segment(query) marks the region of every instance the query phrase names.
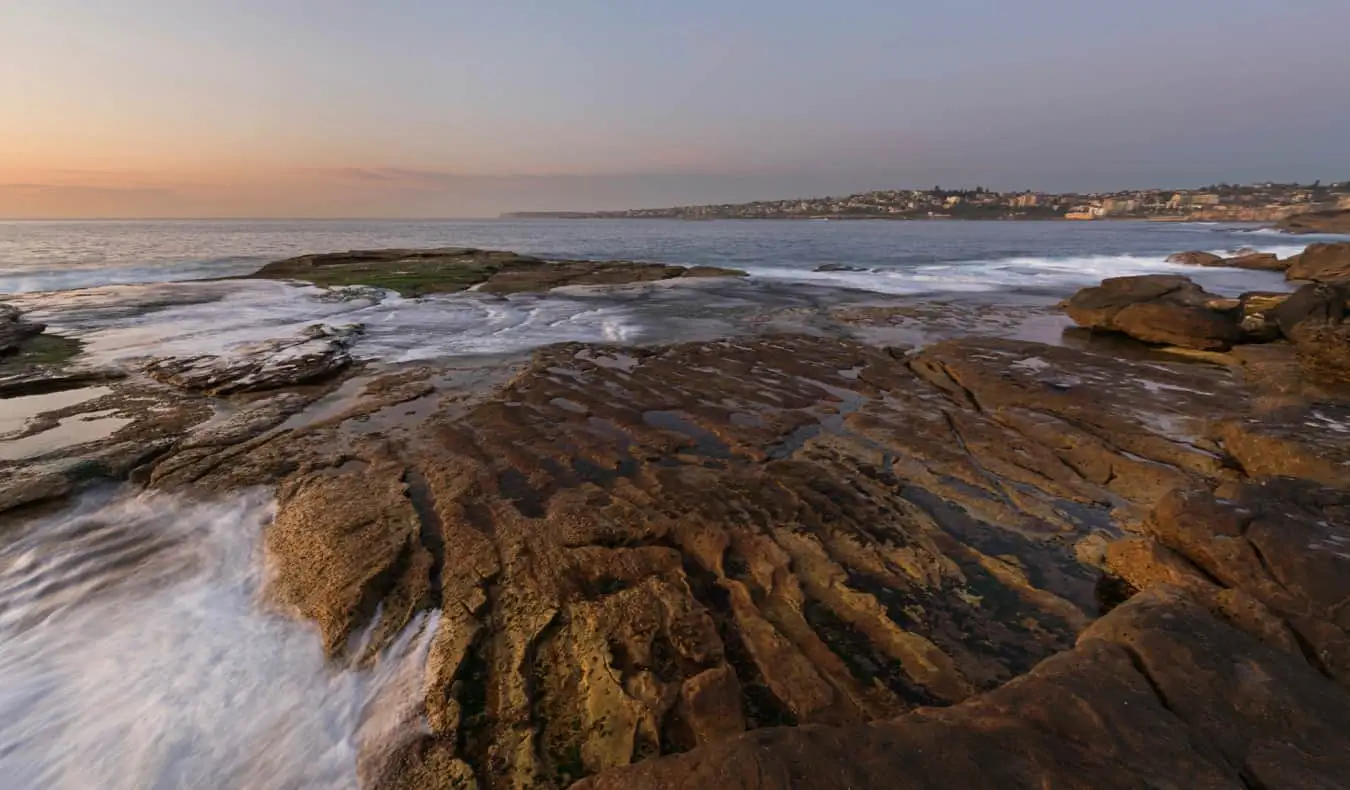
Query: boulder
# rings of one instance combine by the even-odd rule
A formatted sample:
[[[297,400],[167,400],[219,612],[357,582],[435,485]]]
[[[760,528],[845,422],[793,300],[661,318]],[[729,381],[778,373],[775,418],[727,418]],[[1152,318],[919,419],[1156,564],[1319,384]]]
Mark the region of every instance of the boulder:
[[[263,391],[318,382],[333,376],[353,363],[348,349],[365,329],[359,325],[335,327],[316,323],[296,337],[243,345],[233,348],[228,356],[215,355],[159,358],[148,363],[144,370],[154,378],[182,389],[216,395]]]
[[[1350,242],[1338,242],[1336,243],[1319,243],[1308,246],[1303,253],[1297,256],[1286,270],[1286,278],[1292,280],[1309,280],[1321,282],[1334,283],[1350,280]]]
[[[1283,334],[1292,340],[1297,340],[1300,335],[1315,326],[1339,325],[1347,312],[1346,294],[1337,287],[1322,283],[1304,285],[1278,304],[1267,310],[1267,315],[1276,322]]]
[[[1280,259],[1277,255],[1269,253],[1251,252],[1223,259],[1220,265],[1227,267],[1269,271],[1283,271],[1290,265],[1290,261]]]
[[[20,311],[11,305],[0,303],[0,357],[17,351],[21,343],[32,337],[42,333],[45,329],[45,325],[24,320]]]
[[[1065,303],[1066,312],[1078,325],[1099,331],[1119,332],[1148,343],[1172,345],[1203,350],[1225,350],[1242,338],[1239,313],[1220,297],[1207,292],[1188,278],[1174,275],[1145,275],[1105,279],[1099,286],[1081,290]]]
[[[1166,262],[1179,264],[1201,266],[1218,266],[1223,265],[1223,258],[1217,254],[1201,251],[1189,251],[1172,254],[1166,258]]]

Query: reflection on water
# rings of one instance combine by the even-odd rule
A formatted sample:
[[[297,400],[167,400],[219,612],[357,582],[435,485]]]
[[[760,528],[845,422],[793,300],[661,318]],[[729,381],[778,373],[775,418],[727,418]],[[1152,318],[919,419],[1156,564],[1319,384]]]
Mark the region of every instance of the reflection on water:
[[[22,430],[29,420],[43,413],[55,411],[66,408],[111,394],[113,389],[106,387],[86,387],[45,394],[0,399],[0,436]]]
[[[393,729],[391,721],[372,721],[372,710],[407,720],[408,710],[381,698],[383,688],[405,687],[424,657],[426,639],[415,628],[370,670],[346,671],[326,666],[317,631],[307,624],[259,609],[257,595],[262,579],[258,537],[273,513],[270,499],[256,492],[210,503],[193,503],[164,494],[88,496],[72,509],[0,538],[0,786],[50,790],[219,788],[257,790],[356,788],[356,764],[366,735],[384,736]]]

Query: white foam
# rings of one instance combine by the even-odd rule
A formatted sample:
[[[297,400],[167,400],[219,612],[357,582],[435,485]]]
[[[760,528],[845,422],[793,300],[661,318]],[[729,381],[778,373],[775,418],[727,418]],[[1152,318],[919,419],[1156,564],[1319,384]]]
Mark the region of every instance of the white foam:
[[[47,519],[0,550],[0,786],[49,790],[201,788],[205,790],[355,789],[357,758],[363,735],[379,728],[365,713],[377,708],[381,690],[424,658],[425,638],[408,636],[370,670],[346,671],[326,666],[317,630],[308,624],[261,611],[256,598],[262,578],[258,535],[273,513],[270,500],[254,492],[214,503],[195,503],[156,493],[105,502],[88,499],[74,511]]]
[[[247,280],[222,283],[183,283],[168,285],[114,286],[60,294],[31,295],[14,301],[38,320],[51,321],[55,330],[83,339],[89,363],[117,364],[152,356],[228,355],[254,342],[298,336],[310,324],[364,324],[367,330],[351,350],[355,358],[397,362],[451,355],[512,353],[556,342],[624,342],[636,336],[642,328],[632,308],[602,300],[528,295],[502,297],[473,293],[430,296],[415,300],[370,290],[350,292],[349,298],[337,298],[337,292],[279,282]],[[160,300],[178,303],[146,311],[144,305]]]
[[[1072,289],[1098,284],[1103,278],[1147,274],[1183,274],[1216,291],[1234,293],[1246,290],[1286,290],[1282,276],[1278,273],[1166,263],[1165,258],[1136,255],[1102,255],[1066,257],[1024,257],[932,264],[890,269],[883,268],[862,272],[823,272],[781,267],[753,267],[747,270],[753,277],[847,288],[885,294],[906,295],[945,292],[984,292],[1020,288]],[[1302,251],[1303,247],[1276,245],[1260,250],[1286,257]],[[1235,250],[1216,250],[1215,254],[1232,254]]]

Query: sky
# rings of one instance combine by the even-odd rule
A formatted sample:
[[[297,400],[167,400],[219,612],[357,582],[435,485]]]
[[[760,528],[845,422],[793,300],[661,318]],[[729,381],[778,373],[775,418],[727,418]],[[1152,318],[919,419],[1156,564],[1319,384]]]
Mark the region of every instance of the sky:
[[[1346,0],[1015,0],[381,0],[3,0],[0,4],[0,217],[476,217],[516,210],[586,210],[813,196],[933,185],[1065,191],[1275,180],[1350,180],[1350,1]]]

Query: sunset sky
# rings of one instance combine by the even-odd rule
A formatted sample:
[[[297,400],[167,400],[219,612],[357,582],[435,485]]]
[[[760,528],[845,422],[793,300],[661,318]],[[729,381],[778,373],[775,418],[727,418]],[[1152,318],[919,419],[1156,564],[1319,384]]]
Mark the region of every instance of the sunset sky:
[[[511,210],[621,208],[949,185],[1057,190],[1192,185],[1228,180],[1350,179],[1350,0],[1138,0],[1124,4],[1058,0],[685,0],[681,2],[590,0],[7,0],[0,4],[0,217],[483,216]]]

